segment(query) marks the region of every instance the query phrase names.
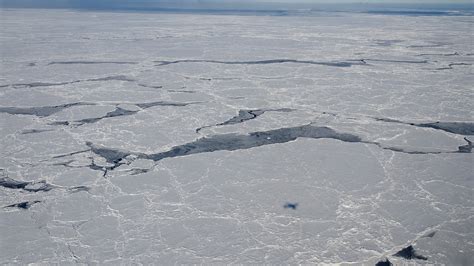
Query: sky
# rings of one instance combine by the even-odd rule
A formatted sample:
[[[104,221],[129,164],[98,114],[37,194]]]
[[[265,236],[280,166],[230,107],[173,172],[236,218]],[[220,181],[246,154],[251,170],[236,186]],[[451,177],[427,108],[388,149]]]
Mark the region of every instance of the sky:
[[[1,7],[19,7],[42,8],[76,8],[109,9],[146,8],[175,8],[192,9],[199,8],[221,8],[226,9],[230,8],[249,9],[279,8],[286,9],[297,8],[298,6],[305,7],[317,7],[329,4],[336,5],[349,4],[379,5],[384,4],[407,4],[426,5],[439,4],[443,5],[464,4],[470,4],[474,5],[474,0],[0,0]]]

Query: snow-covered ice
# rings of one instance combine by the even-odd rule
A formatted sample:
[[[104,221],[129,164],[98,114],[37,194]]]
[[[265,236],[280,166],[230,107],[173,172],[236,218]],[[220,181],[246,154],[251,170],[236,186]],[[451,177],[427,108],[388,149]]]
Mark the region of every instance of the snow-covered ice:
[[[1,13],[0,140],[0,263],[76,263],[123,264],[266,263],[295,264],[338,263],[375,265],[379,261],[474,265],[474,158],[471,152],[474,135],[473,16],[410,16],[356,13],[323,13],[313,16],[256,16],[2,9]]]

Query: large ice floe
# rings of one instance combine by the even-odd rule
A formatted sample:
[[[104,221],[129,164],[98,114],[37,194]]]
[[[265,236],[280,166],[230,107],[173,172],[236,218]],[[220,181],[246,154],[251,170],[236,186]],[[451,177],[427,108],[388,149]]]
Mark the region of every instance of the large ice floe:
[[[459,265],[474,265],[474,157],[471,152],[474,135],[473,16],[407,16],[399,14],[328,13],[305,16],[257,16],[45,10],[5,10],[1,10],[0,141],[0,263],[27,264],[137,264],[334,264],[396,265],[408,263]]]

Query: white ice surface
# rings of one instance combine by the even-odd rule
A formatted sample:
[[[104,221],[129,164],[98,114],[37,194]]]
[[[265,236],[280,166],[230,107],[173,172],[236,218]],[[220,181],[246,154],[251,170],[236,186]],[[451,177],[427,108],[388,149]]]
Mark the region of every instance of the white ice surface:
[[[462,135],[434,129],[373,120],[377,118],[389,118],[411,123],[444,122],[474,122],[473,17],[434,17],[392,16],[337,13],[313,17],[221,16],[215,15],[81,12],[58,10],[1,10],[0,42],[0,107],[45,107],[79,102],[95,104],[68,107],[45,117],[0,112],[0,167],[11,179],[27,181],[44,180],[58,187],[46,192],[32,192],[0,187],[0,204],[4,206],[26,201],[41,200],[29,209],[5,208],[0,210],[0,263],[90,263],[111,264],[154,263],[158,264],[185,263],[358,263],[374,264],[385,257],[398,264],[408,261],[391,255],[410,244],[431,263],[453,265],[474,265],[474,156],[469,153],[410,154],[383,149],[371,144],[342,142],[335,139],[299,139],[289,142],[233,151],[219,151],[165,159],[157,162],[143,159],[133,160],[107,173],[88,168],[92,161],[99,166],[111,166],[103,158],[89,151],[63,157],[55,156],[87,150],[86,141],[109,148],[148,154],[162,152],[205,136],[232,133],[240,134],[313,124],[356,135],[365,140],[408,150],[451,152],[466,144]],[[365,58],[368,64],[343,67],[288,62],[279,64],[222,64],[208,61],[235,62],[285,59],[356,63]],[[268,112],[242,123],[208,127],[196,133],[197,128],[221,123],[237,115],[239,110],[291,108],[292,112]],[[113,117],[81,125],[59,126],[50,123],[102,117],[118,107],[138,113]],[[191,104],[184,106],[157,106],[140,109],[137,104],[160,101]],[[204,60],[209,62],[186,62],[162,65],[157,61]],[[73,193],[66,188],[86,185],[90,190]],[[282,208],[286,202],[298,202],[297,210]],[[37,133],[23,134],[32,129],[47,130]],[[386,46],[382,40],[398,40]],[[433,237],[422,237],[436,231]]]

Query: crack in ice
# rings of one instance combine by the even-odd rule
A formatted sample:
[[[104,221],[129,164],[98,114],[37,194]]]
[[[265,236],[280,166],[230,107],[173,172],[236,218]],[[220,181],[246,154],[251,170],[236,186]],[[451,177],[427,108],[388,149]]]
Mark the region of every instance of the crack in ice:
[[[115,76],[110,76],[98,78],[86,79],[75,80],[71,81],[61,82],[52,83],[44,82],[20,83],[10,84],[3,85],[0,85],[0,88],[8,87],[19,88],[27,88],[44,87],[57,86],[73,84],[83,82],[88,82],[109,81],[125,81],[132,82],[136,80],[127,77],[123,75],[117,75]]]
[[[245,122],[246,121],[254,119],[261,115],[262,115],[266,112],[288,112],[295,111],[292,109],[286,108],[283,108],[279,109],[263,109],[243,110],[239,110],[238,115],[235,116],[221,123],[220,123],[213,125],[204,126],[196,129],[196,134],[200,131],[205,128],[209,128],[215,126],[220,126],[231,125]]]
[[[86,142],[86,145],[90,147],[91,151],[100,157],[105,158],[106,162],[112,164],[112,166],[108,166],[106,170],[112,170],[122,165],[127,163],[126,158],[137,159],[148,159],[156,162],[168,158],[180,157],[194,154],[207,153],[218,151],[228,151],[243,150],[268,145],[291,142],[299,138],[326,139],[334,139],[351,143],[361,143],[375,145],[386,150],[408,154],[432,154],[455,153],[470,153],[472,149],[472,143],[466,139],[469,145],[459,146],[458,151],[425,151],[407,150],[402,148],[387,146],[377,142],[369,141],[365,141],[360,137],[356,135],[348,133],[340,133],[331,128],[322,126],[315,126],[309,123],[308,125],[264,131],[250,133],[245,135],[235,134],[223,134],[200,138],[195,141],[173,147],[170,150],[158,153],[148,154],[117,149],[102,147],[96,145],[91,142]]]
[[[183,60],[167,61],[154,61],[160,66],[182,63],[212,63],[216,64],[237,65],[261,65],[274,64],[291,63],[302,64],[319,65],[337,67],[350,67],[354,65],[365,65],[365,63],[360,61],[353,62],[343,61],[326,61],[328,62],[322,61],[305,60],[287,59],[270,59],[266,60],[244,61],[226,61],[216,60],[194,59],[181,59]]]

